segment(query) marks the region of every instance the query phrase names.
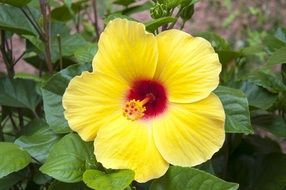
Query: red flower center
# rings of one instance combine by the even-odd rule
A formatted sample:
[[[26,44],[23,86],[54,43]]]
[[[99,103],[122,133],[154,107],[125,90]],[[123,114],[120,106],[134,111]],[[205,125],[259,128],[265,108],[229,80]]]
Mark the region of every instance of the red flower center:
[[[154,117],[162,113],[166,109],[167,105],[167,96],[165,88],[159,81],[153,80],[135,80],[132,85],[131,88],[127,94],[127,102],[124,109],[124,115],[128,118],[132,120],[135,120],[140,118],[147,119]]]

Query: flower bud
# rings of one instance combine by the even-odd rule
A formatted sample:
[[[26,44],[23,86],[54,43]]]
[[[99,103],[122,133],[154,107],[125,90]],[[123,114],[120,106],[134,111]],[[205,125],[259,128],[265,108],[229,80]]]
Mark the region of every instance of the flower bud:
[[[168,16],[169,12],[167,8],[164,4],[156,3],[150,10],[150,14],[153,19],[155,19],[163,17]]]

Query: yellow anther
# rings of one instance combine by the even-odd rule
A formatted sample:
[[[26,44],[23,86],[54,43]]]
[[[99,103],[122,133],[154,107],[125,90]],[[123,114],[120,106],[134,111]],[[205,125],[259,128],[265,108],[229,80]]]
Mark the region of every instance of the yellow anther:
[[[150,96],[146,96],[146,98],[145,98],[141,101],[133,99],[129,101],[128,100],[123,108],[123,115],[128,119],[134,121],[141,118],[145,115],[146,107],[144,105],[148,103],[153,98]]]

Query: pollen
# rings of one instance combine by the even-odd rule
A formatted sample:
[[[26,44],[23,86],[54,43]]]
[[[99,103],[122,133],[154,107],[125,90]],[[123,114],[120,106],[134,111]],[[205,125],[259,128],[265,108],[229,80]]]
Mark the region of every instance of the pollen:
[[[132,121],[138,120],[139,119],[145,116],[146,107],[144,105],[151,101],[152,101],[153,97],[151,95],[147,95],[142,101],[134,99],[130,100],[126,102],[123,108],[123,116],[124,116],[128,119]]]

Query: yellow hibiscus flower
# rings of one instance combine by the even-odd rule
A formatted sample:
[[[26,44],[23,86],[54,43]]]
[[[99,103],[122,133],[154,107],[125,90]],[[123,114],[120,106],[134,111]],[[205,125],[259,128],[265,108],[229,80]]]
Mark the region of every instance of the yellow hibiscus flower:
[[[225,137],[224,125],[225,117],[223,107],[219,99],[212,91],[218,86],[221,67],[218,57],[208,40],[198,37],[194,37],[184,32],[175,29],[162,32],[156,36],[145,31],[145,25],[124,19],[115,19],[109,23],[101,35],[98,45],[98,51],[93,61],[93,73],[85,72],[72,79],[67,88],[63,97],[63,106],[65,110],[65,115],[71,129],[77,132],[84,141],[94,141],[94,151],[97,161],[103,164],[104,168],[121,169],[132,169],[135,173],[135,181],[144,182],[162,176],[167,171],[169,164],[181,166],[194,166],[202,163],[211,158],[213,154],[221,148]]]

